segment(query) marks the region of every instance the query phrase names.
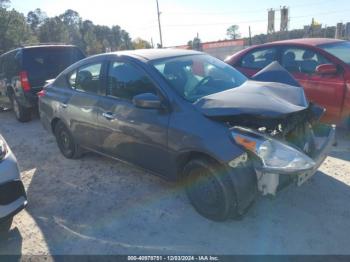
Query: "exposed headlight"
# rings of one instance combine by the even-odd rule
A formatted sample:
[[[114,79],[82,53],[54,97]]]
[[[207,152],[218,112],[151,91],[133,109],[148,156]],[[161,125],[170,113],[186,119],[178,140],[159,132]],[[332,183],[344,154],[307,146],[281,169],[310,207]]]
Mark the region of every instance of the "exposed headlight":
[[[0,136],[0,161],[4,159],[7,154],[8,150],[7,145],[4,139]]]
[[[232,128],[232,135],[235,141],[249,151],[256,155],[260,159],[264,170],[272,172],[285,172],[290,173],[303,171],[311,169],[316,165],[312,159],[302,152],[292,146],[280,141],[259,133],[252,130],[238,127]]]

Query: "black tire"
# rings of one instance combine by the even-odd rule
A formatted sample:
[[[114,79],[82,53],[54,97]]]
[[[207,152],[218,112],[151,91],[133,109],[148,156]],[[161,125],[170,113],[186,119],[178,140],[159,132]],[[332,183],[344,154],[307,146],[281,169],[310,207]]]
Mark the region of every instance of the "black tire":
[[[348,119],[345,120],[345,126],[348,131],[350,131],[350,116],[346,118]]]
[[[21,122],[29,122],[31,119],[31,109],[29,108],[24,107],[19,103],[14,95],[15,94],[11,94],[10,98],[13,110],[15,114],[17,120]]]
[[[61,152],[66,158],[71,159],[76,159],[81,157],[82,155],[82,151],[79,146],[75,141],[72,135],[69,130],[62,121],[58,121],[54,128],[56,140],[59,148]]]
[[[210,160],[203,158],[199,158],[190,161],[184,168],[184,172],[186,183],[186,193],[192,205],[199,214],[211,220],[218,221],[224,221],[230,218],[238,217],[237,204],[234,189],[232,182],[226,174],[226,172],[224,168]]]
[[[6,237],[11,228],[12,223],[13,221],[13,217],[10,218],[0,223],[0,236],[1,238]]]

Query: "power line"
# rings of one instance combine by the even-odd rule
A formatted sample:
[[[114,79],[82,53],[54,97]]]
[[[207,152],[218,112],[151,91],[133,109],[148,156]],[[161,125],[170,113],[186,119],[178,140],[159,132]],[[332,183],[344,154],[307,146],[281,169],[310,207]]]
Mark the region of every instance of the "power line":
[[[174,24],[162,25],[165,27],[178,27],[197,26],[205,26],[226,25],[234,23],[235,24],[255,23],[261,22],[265,22],[267,20],[265,19],[260,19],[258,20],[251,20],[241,21],[237,21],[214,23],[210,23],[190,24]],[[339,13],[349,12],[350,10],[350,9],[346,9],[348,10],[335,11],[318,13],[313,13],[308,15],[298,16],[291,17],[290,19],[297,19],[315,16],[318,15],[327,15]]]
[[[170,14],[174,14],[191,15],[195,14],[202,15],[215,15],[215,14],[219,15],[221,14],[234,15],[232,12],[228,11],[223,12],[219,11],[217,12],[195,11],[191,11],[187,12],[185,11],[181,11],[177,12],[169,11],[170,12],[165,12],[163,13]],[[295,8],[309,6],[313,6],[317,5],[318,6],[327,3],[329,3],[329,1],[322,1],[324,2],[319,2],[304,4],[294,5],[290,5],[293,9]],[[264,12],[267,10],[263,9],[256,10],[258,9],[254,10],[247,10],[239,11],[240,14],[251,13],[259,13]],[[278,8],[277,8],[275,9],[280,9]]]

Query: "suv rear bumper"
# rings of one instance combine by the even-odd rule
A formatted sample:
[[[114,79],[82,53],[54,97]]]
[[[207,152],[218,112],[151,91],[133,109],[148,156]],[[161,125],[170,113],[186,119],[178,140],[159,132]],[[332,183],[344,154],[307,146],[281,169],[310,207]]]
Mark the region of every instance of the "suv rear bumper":
[[[38,98],[36,94],[37,93],[27,92],[23,92],[23,94],[24,94],[22,99],[19,99],[19,103],[23,106],[29,108],[36,108],[38,105]]]

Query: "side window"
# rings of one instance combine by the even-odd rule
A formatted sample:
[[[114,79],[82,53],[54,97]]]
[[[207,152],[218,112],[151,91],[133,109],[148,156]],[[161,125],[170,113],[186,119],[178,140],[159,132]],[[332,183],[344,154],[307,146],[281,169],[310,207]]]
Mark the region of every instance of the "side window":
[[[131,64],[126,62],[112,62],[110,65],[108,75],[108,83],[107,94],[114,97],[130,100],[135,96],[139,94],[146,93],[150,93],[157,94],[156,89],[152,82],[146,74],[142,70]]]
[[[294,73],[305,73],[310,74],[315,73],[317,66],[323,64],[330,63],[326,58],[319,54],[309,49],[301,48],[286,48],[282,53],[282,57],[281,62],[282,66],[286,68],[289,72]]]
[[[68,77],[68,81],[71,87],[77,90],[85,92],[93,93],[101,95],[105,94],[103,87],[102,77],[101,73],[102,67],[102,63],[95,63],[97,64],[92,64],[84,66],[75,71],[72,72]]]
[[[255,69],[261,69],[265,67],[271,63],[277,60],[277,52],[276,48],[269,48],[267,49],[261,49],[253,51],[247,54],[242,58],[241,62],[241,66],[246,68]]]

